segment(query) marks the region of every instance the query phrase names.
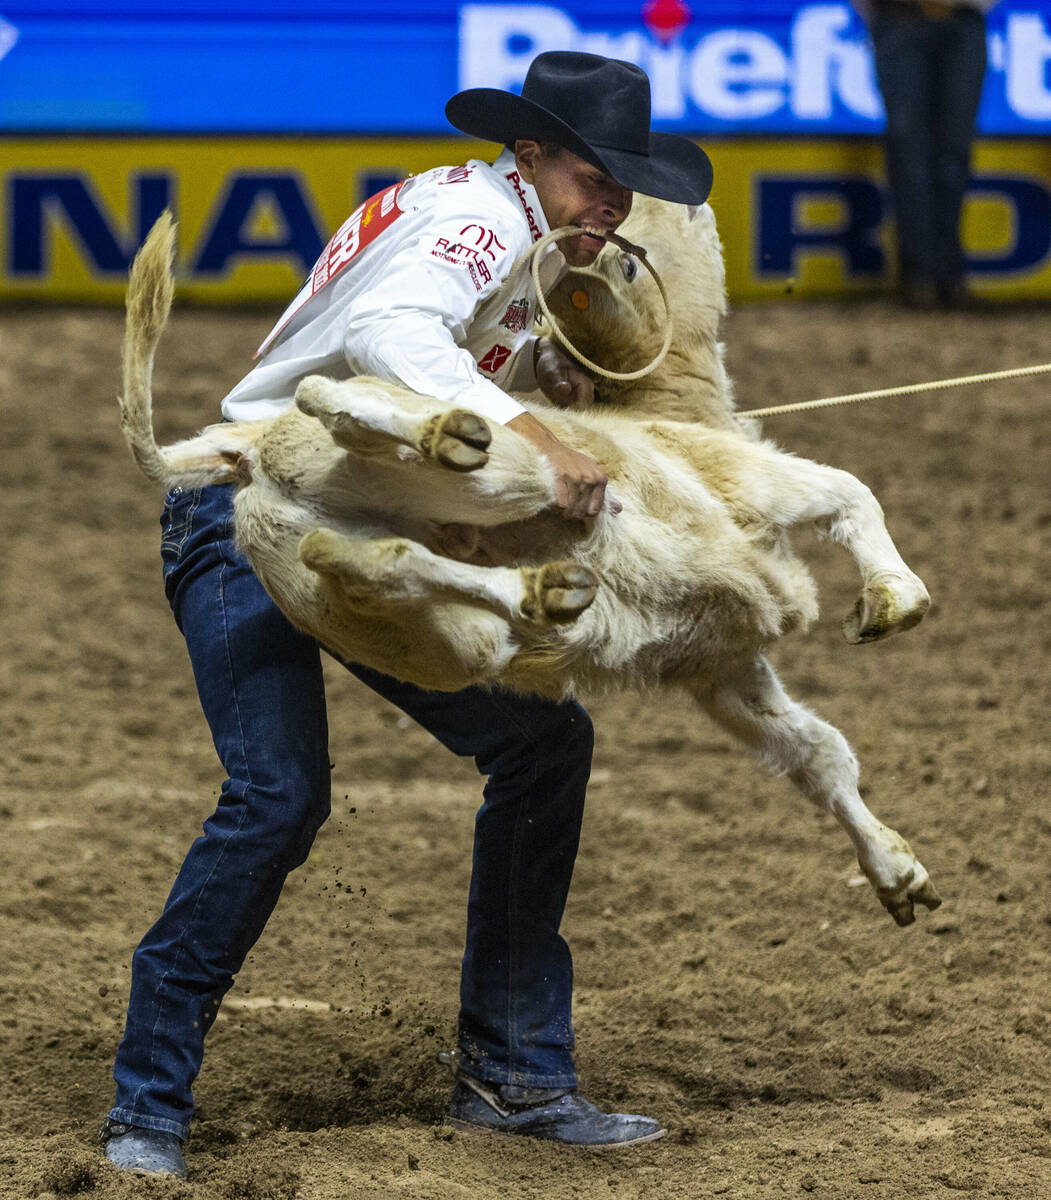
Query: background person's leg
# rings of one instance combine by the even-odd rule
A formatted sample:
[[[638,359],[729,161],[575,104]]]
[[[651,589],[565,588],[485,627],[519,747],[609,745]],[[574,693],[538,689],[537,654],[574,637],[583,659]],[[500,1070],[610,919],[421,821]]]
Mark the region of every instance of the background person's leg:
[[[268,597],[232,542],[231,488],[174,493],[165,512],[163,546],[166,590],[190,653],[201,701],[220,758],[229,774],[216,809],[189,850],[162,913],[135,952],[127,1024],[114,1069],[118,1092],[110,1120],[184,1137],[192,1109],[191,1085],[201,1065],[204,1039],[224,995],[275,906],[287,873],[302,862],[330,807],[327,732],[320,654],[315,643],[292,627]]]
[[[935,162],[935,199],[934,210],[938,292],[942,303],[952,304],[962,298],[965,290],[963,253],[960,234],[961,214],[970,179],[971,153],[986,67],[986,33],[984,21],[976,10],[961,8],[944,21],[932,91],[936,153]]]
[[[904,300],[924,306],[935,302],[936,261],[934,203],[934,148],[931,124],[931,45],[929,23],[919,12],[902,5],[885,4],[878,6],[871,28],[878,85],[886,112],[886,165],[894,215],[899,262],[899,283]]]
[[[474,757],[480,771],[488,776],[482,806],[477,815],[466,942],[461,985],[460,1042],[461,1066],[469,1073],[488,1082],[547,1087],[575,1087],[571,1009],[573,976],[570,952],[559,931],[577,850],[593,744],[593,728],[585,711],[575,702],[562,703],[476,687],[453,693],[427,692],[357,665],[349,667],[359,678],[405,711],[455,753]]]

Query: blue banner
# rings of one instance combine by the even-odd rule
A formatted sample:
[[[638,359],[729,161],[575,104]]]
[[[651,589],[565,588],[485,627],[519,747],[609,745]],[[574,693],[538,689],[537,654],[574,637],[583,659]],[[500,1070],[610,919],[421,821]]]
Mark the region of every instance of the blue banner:
[[[517,90],[533,55],[547,49],[579,49],[636,61],[652,81],[654,124],[664,130],[696,135],[735,135],[879,133],[883,117],[864,26],[847,0],[814,3],[659,0],[605,0],[604,4],[448,2],[419,0],[368,7],[343,0],[228,0],[220,6],[209,0],[0,0],[0,131],[289,134],[448,134],[443,102],[460,87],[483,86]],[[989,68],[978,127],[984,135],[1037,135],[1051,132],[1051,4],[1046,0],[1003,0],[988,16]]]

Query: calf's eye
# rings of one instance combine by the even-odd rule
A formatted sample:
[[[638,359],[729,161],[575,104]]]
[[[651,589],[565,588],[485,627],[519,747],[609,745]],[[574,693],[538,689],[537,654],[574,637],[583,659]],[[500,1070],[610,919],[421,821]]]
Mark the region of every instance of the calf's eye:
[[[633,281],[637,274],[638,269],[638,265],[634,257],[628,254],[622,254],[620,257],[620,266],[625,279],[629,282]]]

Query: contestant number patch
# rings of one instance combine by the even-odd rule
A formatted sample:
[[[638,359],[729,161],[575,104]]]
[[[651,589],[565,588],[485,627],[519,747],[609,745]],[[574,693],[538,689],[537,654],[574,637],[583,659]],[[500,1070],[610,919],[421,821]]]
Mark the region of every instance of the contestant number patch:
[[[355,210],[330,240],[314,269],[312,285],[314,295],[345,267],[382,232],[388,228],[401,213],[397,205],[397,192],[402,184],[398,183],[371,197]]]
[[[254,358],[259,359],[267,353],[296,314],[310,300],[381,233],[392,225],[402,211],[397,204],[397,194],[403,182],[399,182],[372,196],[356,209],[332,237],[315,265],[310,277],[278,323],[255,353]]]

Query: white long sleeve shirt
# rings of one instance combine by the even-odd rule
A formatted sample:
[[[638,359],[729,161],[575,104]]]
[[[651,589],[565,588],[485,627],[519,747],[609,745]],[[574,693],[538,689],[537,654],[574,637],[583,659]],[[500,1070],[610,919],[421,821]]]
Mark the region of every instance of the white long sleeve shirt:
[[[499,294],[518,257],[550,229],[534,189],[519,177],[512,152],[506,150],[492,165],[473,159],[463,166],[437,168],[393,186],[361,205],[332,237],[305,284],[258,351],[259,364],[223,399],[222,414],[232,420],[272,417],[292,406],[296,385],[314,372],[338,379],[368,373],[470,409],[503,424],[525,410],[507,392],[532,390],[536,385],[533,361],[535,294],[528,267],[519,267],[514,286]]]

